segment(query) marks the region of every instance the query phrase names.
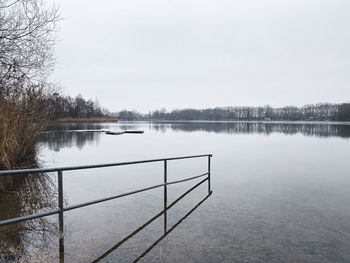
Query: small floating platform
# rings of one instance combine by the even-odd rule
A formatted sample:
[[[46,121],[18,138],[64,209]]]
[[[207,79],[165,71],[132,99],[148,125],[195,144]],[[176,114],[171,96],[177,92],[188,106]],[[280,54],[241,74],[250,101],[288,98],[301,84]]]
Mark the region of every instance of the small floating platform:
[[[106,133],[104,134],[113,135],[120,135],[125,133],[138,134],[142,134],[145,132],[142,130],[132,130],[118,131],[114,131],[104,130],[102,131]]]
[[[133,133],[138,134],[142,134],[145,132],[142,130],[125,130],[124,133]]]
[[[105,131],[105,134],[112,135],[119,135],[124,134],[124,132],[110,131]]]

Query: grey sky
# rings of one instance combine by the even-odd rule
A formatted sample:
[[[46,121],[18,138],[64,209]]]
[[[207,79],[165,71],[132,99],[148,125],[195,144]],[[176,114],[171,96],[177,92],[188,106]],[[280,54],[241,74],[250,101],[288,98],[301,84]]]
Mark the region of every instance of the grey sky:
[[[329,102],[341,102],[350,101],[350,0],[229,0],[116,0],[102,1],[80,0],[51,0],[60,5],[62,19],[56,53],[59,62],[52,78],[61,84],[65,93],[74,96],[80,93],[87,98],[98,98],[100,104],[112,111],[118,111],[122,109],[136,109],[143,112],[163,107],[169,109],[191,107],[195,108],[238,105],[262,105],[269,104],[273,106],[292,105],[300,106],[308,103]]]

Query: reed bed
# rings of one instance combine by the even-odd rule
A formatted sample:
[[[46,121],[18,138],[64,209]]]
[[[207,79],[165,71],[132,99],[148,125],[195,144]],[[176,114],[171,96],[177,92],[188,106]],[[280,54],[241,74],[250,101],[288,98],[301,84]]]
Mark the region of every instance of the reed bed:
[[[46,99],[46,95],[43,88],[38,87],[30,87],[30,88],[14,90],[5,93],[4,88],[0,94],[0,169],[3,170],[19,168],[21,163],[35,163],[36,153],[36,143],[40,135],[45,129],[49,122],[50,110]],[[13,183],[11,176],[0,177],[0,190],[5,190],[11,188]]]

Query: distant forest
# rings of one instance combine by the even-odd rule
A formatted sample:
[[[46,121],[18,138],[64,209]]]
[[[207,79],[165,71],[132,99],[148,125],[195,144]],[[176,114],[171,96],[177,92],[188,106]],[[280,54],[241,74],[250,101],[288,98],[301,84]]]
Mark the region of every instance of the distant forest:
[[[104,117],[109,116],[109,111],[104,108],[100,107],[99,103],[97,101],[93,102],[91,99],[87,100],[80,95],[79,95],[74,98],[69,96],[65,96],[55,93],[48,98],[48,103],[50,107],[52,114],[51,116],[55,119],[71,117],[74,118],[83,118],[100,117]]]
[[[168,112],[164,109],[151,112],[147,114],[143,114],[133,111],[124,110],[114,115],[121,120],[190,120],[225,121],[267,121],[271,120],[276,121],[350,121],[350,103],[337,104],[323,103],[318,104],[306,105],[302,107],[288,106],[278,108],[274,108],[270,106],[252,107],[247,106],[243,107],[221,107],[202,109],[179,109]]]

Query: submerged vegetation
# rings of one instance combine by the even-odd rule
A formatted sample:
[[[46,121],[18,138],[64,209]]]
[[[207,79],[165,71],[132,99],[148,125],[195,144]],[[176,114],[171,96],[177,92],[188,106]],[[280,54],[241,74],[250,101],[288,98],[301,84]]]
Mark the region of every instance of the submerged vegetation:
[[[57,239],[57,226],[55,218],[49,217],[36,219],[0,227],[0,262],[33,262],[33,257],[37,251],[47,250]],[[0,213],[0,220],[4,220],[10,218],[14,218],[34,213],[38,213],[43,211],[52,210],[56,207],[57,199],[56,186],[52,181],[48,174],[30,174],[23,176],[15,176],[13,185],[10,189],[16,190],[3,192],[0,196],[0,211],[6,211],[6,213]],[[37,236],[41,238],[32,238]]]

